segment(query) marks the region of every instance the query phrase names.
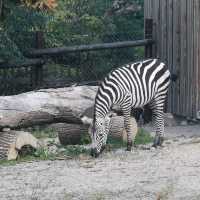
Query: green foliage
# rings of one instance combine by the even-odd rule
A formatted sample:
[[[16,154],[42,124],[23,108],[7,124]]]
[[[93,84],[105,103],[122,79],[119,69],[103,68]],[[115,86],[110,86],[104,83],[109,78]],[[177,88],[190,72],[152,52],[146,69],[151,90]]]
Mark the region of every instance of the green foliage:
[[[138,131],[138,132],[135,139],[135,144],[137,145],[141,144],[145,144],[152,143],[153,142],[153,138],[149,132],[144,129],[140,128]]]
[[[50,160],[61,159],[78,158],[81,156],[85,156],[87,157],[90,153],[90,149],[86,148],[82,145],[70,145],[64,146],[56,144],[52,141],[51,145],[55,145],[58,149],[56,152],[52,153],[48,150],[48,147],[42,147],[36,150],[28,146],[23,147],[19,154],[18,158],[17,160],[9,161],[5,161],[7,160],[0,161],[0,165],[6,166],[9,165],[14,165],[18,163],[25,162],[27,162],[37,160]],[[153,138],[150,134],[150,133],[143,129],[139,129],[138,133],[135,139],[135,145],[146,144],[151,143],[153,142]],[[106,149],[109,150],[124,147],[126,147],[126,142],[124,142],[120,139],[113,139],[113,138],[109,136],[107,141],[107,145]],[[40,138],[49,137],[53,137],[50,132],[43,131],[41,134],[41,131],[36,133],[33,133]],[[82,137],[81,142],[83,144],[87,144],[91,142],[90,137],[86,134]]]
[[[15,33],[18,38],[20,34],[26,40],[28,36],[23,34],[23,32],[27,32],[41,30],[47,33],[46,37],[47,41],[47,45],[52,46],[64,45],[72,41],[73,42],[81,43],[86,42],[93,42],[97,40],[102,41],[102,35],[115,33],[114,34],[120,33],[133,34],[134,37],[141,36],[143,28],[143,17],[142,10],[138,12],[133,12],[129,14],[115,15],[106,15],[106,13],[112,6],[114,0],[108,0],[104,1],[96,0],[59,0],[56,8],[54,12],[50,12],[40,11],[28,8],[25,7],[12,1],[8,1],[6,4],[6,14],[4,22],[4,26],[5,30],[9,33]],[[138,4],[142,4],[142,1],[138,1],[130,1],[131,3],[138,2]]]
[[[135,145],[145,144],[152,143],[153,141],[153,137],[151,136],[149,132],[144,129],[141,128],[139,129],[134,142]],[[110,148],[115,148],[126,147],[126,142],[125,142],[120,139],[116,139],[115,137],[115,139],[109,136],[108,139],[107,143]]]
[[[84,147],[79,145],[68,145],[63,148],[65,149],[62,153],[63,155],[73,157],[77,157],[82,154],[88,155],[90,151]]]
[[[86,134],[81,135],[81,144],[90,144],[91,142],[91,138],[88,133],[84,133]]]
[[[56,155],[48,152],[49,151],[45,148],[43,147],[36,150],[36,151],[32,149],[27,152],[27,148],[26,150],[26,153],[22,152],[20,152],[18,157],[17,160],[9,160],[11,161],[5,160],[0,160],[0,166],[6,166],[15,165],[19,163],[26,162],[31,162],[39,160],[54,160],[56,159]],[[26,148],[28,147],[24,147]],[[23,149],[22,150],[23,152]]]
[[[24,6],[19,0],[13,1],[9,0],[5,2],[4,19],[1,23],[0,28],[0,41],[0,59],[20,60],[24,59],[23,54],[25,52],[29,49],[36,47],[36,41],[35,32],[40,31],[44,32],[45,43],[45,47],[55,47],[75,45],[100,43],[107,42],[111,42],[143,38],[143,9],[127,13],[116,14],[115,10],[112,14],[108,14],[113,8],[114,0],[57,0],[58,6],[51,12],[43,11]],[[101,79],[102,77],[114,67],[137,59],[144,55],[144,51],[140,48],[135,49],[131,48],[127,48],[125,49],[93,52],[87,53],[65,55],[64,59],[59,60],[59,64],[62,64],[80,69],[80,73],[76,74],[77,78],[85,81]],[[137,3],[143,7],[143,0],[124,0],[125,2],[130,4]],[[54,76],[55,72],[52,70],[51,74],[46,76]],[[54,61],[58,62],[58,56]]]
[[[7,33],[12,40],[18,47],[21,52],[25,52],[27,50],[35,47],[35,32],[41,30],[45,30],[46,24],[48,20],[48,18],[47,14],[43,12],[35,11],[34,10],[19,6],[16,6],[16,8],[12,7],[6,18],[4,22],[4,28],[7,32]]]
[[[0,42],[1,40],[0,45],[0,59],[2,59],[7,62],[11,60],[15,60],[17,61],[24,60],[24,58],[20,51],[18,47],[14,42],[15,41],[11,40],[7,33],[8,32],[3,31],[0,27]]]
[[[49,153],[48,149],[44,147],[42,148],[40,148],[36,150],[32,156],[37,159],[42,160],[54,160],[56,157],[56,155],[51,153]]]

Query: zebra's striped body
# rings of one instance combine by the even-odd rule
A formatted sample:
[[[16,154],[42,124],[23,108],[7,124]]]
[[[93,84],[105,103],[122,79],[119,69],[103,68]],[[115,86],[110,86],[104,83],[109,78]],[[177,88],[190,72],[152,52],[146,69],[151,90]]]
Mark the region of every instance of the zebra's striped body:
[[[157,59],[151,59],[139,62],[125,65],[110,72],[104,79],[100,85],[95,99],[94,119],[93,144],[93,151],[97,156],[100,152],[102,147],[106,143],[109,126],[108,114],[114,104],[119,105],[123,111],[125,127],[127,132],[127,149],[130,150],[132,145],[132,139],[130,131],[130,124],[129,122],[130,118],[131,108],[136,108],[145,106],[147,103],[151,107],[155,124],[156,131],[156,135],[154,143],[154,146],[161,145],[161,138],[163,137],[164,129],[163,111],[169,85],[170,81],[170,73],[165,64]]]

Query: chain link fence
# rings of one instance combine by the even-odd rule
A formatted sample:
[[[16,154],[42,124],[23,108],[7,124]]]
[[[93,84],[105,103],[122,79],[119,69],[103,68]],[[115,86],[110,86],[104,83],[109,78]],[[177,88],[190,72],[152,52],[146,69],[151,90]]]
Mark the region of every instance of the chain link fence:
[[[133,62],[144,58],[144,46],[135,47],[117,48],[98,50],[61,53],[49,56],[41,56],[40,58],[45,61],[45,64],[40,65],[32,63],[29,66],[28,64],[22,67],[11,66],[7,67],[5,63],[0,65],[0,95],[10,95],[28,91],[35,89],[41,88],[62,87],[69,86],[73,84],[96,84],[112,69],[127,63]],[[101,4],[101,1],[95,0],[95,2],[101,5],[99,8],[95,7],[96,3],[88,9],[87,6],[80,4],[74,5],[70,8],[73,12],[77,12],[82,5],[89,14],[80,16],[80,19],[84,18],[84,21],[79,20],[79,24],[73,24],[76,19],[72,18],[63,25],[61,24],[56,24],[56,29],[54,26],[54,31],[45,30],[41,31],[28,31],[20,30],[13,32],[9,30],[9,35],[25,56],[30,49],[37,49],[50,48],[64,46],[84,45],[109,43],[113,43],[125,41],[133,41],[143,39],[143,27],[142,6],[138,7],[137,1],[132,2],[133,1],[107,1],[107,4]],[[98,20],[102,13],[105,16],[101,17],[103,22],[108,24],[101,24]],[[64,25],[68,25],[66,28],[70,34],[66,35]],[[129,10],[132,9],[132,13],[127,13]],[[141,13],[137,16],[137,10]],[[108,22],[112,17],[112,23]],[[64,31],[59,31],[62,27]],[[92,33],[88,30],[92,29]],[[120,13],[125,12],[125,14]]]

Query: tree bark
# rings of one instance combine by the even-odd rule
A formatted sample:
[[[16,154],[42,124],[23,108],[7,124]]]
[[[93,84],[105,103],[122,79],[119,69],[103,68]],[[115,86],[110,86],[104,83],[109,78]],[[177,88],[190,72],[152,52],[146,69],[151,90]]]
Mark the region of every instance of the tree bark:
[[[85,137],[91,137],[88,135],[91,135],[91,131],[89,125],[85,124],[73,124],[57,123],[59,124],[50,125],[50,128],[52,128],[56,131],[57,131],[59,139],[61,144],[65,145],[72,144],[81,144],[83,141]],[[121,139],[126,142],[127,140],[127,134],[124,128],[124,120],[122,116],[116,116],[111,118],[111,125],[109,133],[112,138],[117,139]],[[134,118],[131,118],[131,126],[132,138],[135,138],[136,135],[138,130],[137,128],[137,124]]]
[[[0,97],[0,127],[8,127],[12,128],[21,127],[26,127],[48,123],[62,122],[82,124],[81,119],[83,115],[90,115],[91,119],[92,117],[93,108],[95,95],[96,95],[97,87],[93,86],[76,86],[78,87],[73,87],[54,89],[46,89],[24,93],[22,94],[11,96],[4,96]],[[89,114],[86,111],[90,110]]]
[[[64,145],[71,145],[82,144],[84,138],[89,137],[88,132],[89,125],[79,124],[74,124],[60,123],[56,123],[58,124],[53,124],[49,126],[49,127],[58,133],[58,137],[61,144]]]

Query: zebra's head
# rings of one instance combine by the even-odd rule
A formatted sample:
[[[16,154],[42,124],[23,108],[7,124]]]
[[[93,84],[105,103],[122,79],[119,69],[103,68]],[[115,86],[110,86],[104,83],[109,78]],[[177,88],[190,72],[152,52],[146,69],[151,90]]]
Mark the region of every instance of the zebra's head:
[[[92,137],[92,144],[91,155],[95,157],[98,157],[100,153],[104,150],[106,144],[107,138],[108,132],[109,134],[110,124],[110,117],[106,116],[105,118],[101,117],[97,117],[94,122],[93,125],[91,139]]]

